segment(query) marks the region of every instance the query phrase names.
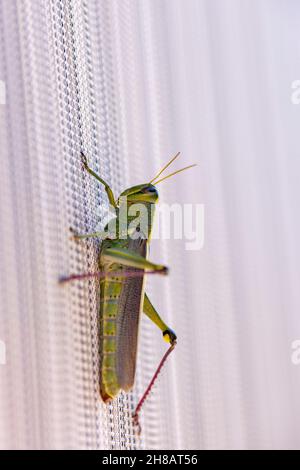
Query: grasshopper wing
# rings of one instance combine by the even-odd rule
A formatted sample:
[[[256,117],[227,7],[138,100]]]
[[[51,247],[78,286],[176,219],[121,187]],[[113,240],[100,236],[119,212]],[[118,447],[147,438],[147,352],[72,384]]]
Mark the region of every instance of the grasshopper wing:
[[[134,381],[136,365],[137,347],[139,326],[141,309],[143,304],[144,290],[144,277],[126,278],[123,282],[123,286],[121,295],[119,301],[117,320],[117,347],[118,353],[116,365],[116,369],[119,385],[124,391],[128,391],[132,388]],[[134,240],[130,240],[128,244],[128,250],[142,256],[146,257],[147,249],[147,240],[141,238]],[[135,268],[125,268],[130,271],[139,271]]]

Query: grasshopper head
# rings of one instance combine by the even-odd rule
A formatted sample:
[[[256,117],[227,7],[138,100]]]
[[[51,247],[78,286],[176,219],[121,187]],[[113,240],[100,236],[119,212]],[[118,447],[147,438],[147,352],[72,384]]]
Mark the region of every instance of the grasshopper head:
[[[150,183],[145,183],[147,184],[142,184],[134,186],[128,189],[121,193],[120,197],[126,197],[127,201],[135,203],[141,203],[146,202],[154,204],[158,201],[158,192],[155,186]]]
[[[143,202],[154,204],[158,201],[158,192],[155,185],[185,170],[195,166],[196,165],[190,165],[174,172],[166,176],[159,178],[162,174],[171,164],[174,160],[178,158],[180,152],[178,152],[159,172],[149,183],[141,184],[130,188],[126,190],[121,194],[119,200],[123,197],[127,199],[128,202],[137,203],[145,203]]]

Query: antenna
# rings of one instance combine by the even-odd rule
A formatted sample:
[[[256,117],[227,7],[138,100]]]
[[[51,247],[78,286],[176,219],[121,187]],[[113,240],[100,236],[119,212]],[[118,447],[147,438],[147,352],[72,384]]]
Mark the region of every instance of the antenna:
[[[173,176],[190,168],[197,166],[197,164],[193,164],[178,170],[166,176],[155,182],[155,186],[156,185],[161,182]]]
[[[152,184],[166,169],[170,166],[173,161],[179,157],[180,153],[179,151],[167,164],[163,167],[155,177],[155,178],[152,179],[149,184]]]

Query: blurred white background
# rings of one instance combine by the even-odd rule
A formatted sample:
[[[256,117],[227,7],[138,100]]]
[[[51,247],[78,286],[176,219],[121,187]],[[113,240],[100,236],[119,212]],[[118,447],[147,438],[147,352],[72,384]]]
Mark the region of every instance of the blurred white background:
[[[298,150],[300,106],[292,103],[292,83],[300,78],[300,3],[295,0],[152,0],[31,1],[0,0],[0,78],[6,85],[6,105],[0,105],[1,126],[0,247],[0,339],[6,342],[7,364],[0,367],[0,446],[4,448],[166,448],[189,449],[300,448],[300,365],[292,364],[292,341],[300,339],[299,246],[300,159]],[[171,269],[169,279],[148,279],[148,287],[154,304],[179,335],[178,347],[165,368],[144,411],[142,441],[135,439],[129,416],[165,347],[158,332],[143,318],[136,388],[133,393],[107,408],[98,401],[97,305],[95,284],[75,286],[63,290],[56,285],[59,274],[94,267],[97,252],[94,245],[75,247],[68,239],[68,225],[86,231],[96,223],[95,209],[102,191],[81,173],[79,154],[83,147],[94,165],[112,184],[116,192],[130,185],[149,180],[178,149],[182,154],[180,165],[198,162],[198,167],[159,186],[162,202],[202,203],[205,207],[205,242],[202,251],[186,251],[183,240],[152,242],[151,259],[167,263]]]

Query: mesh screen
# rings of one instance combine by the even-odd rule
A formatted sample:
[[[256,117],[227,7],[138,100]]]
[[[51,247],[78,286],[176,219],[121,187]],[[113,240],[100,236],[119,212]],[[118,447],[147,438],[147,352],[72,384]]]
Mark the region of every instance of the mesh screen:
[[[220,0],[0,0],[0,137],[1,169],[0,192],[0,339],[6,346],[6,365],[0,365],[0,448],[37,449],[110,449],[277,448],[299,447],[300,375],[290,359],[292,341],[300,337],[299,310],[299,219],[298,215],[299,181],[298,135],[299,109],[290,102],[290,83],[299,77],[299,43],[300,9],[297,1]],[[199,162],[199,168],[159,187],[163,203],[205,203],[205,241],[203,251],[186,251],[183,240],[158,240],[151,243],[151,259],[171,266],[169,278],[147,278],[147,290],[154,305],[179,337],[178,347],[165,367],[141,415],[142,436],[136,437],[130,416],[166,347],[159,332],[147,318],[142,318],[136,381],[133,391],[104,406],[99,397],[98,289],[95,280],[60,286],[57,281],[62,274],[96,271],[99,246],[95,241],[76,243],[70,239],[69,226],[82,233],[94,230],[105,218],[107,197],[101,186],[81,169],[80,150],[88,155],[91,166],[111,184],[116,195],[128,186],[150,180],[170,157],[181,149],[184,163]]]
[[[116,194],[130,183],[147,180],[160,165],[160,157],[169,157],[176,147],[163,145],[161,120],[166,112],[168,94],[163,99],[160,84],[148,78],[148,74],[161,75],[155,53],[160,48],[147,17],[153,22],[160,17],[157,4],[153,12],[151,3],[104,1],[2,1],[1,5],[1,78],[7,85],[7,103],[1,110],[1,156],[3,164],[1,191],[1,229],[3,271],[1,277],[1,336],[5,339],[7,350],[7,364],[1,371],[1,426],[1,447],[8,448],[108,448],[124,449],[166,447],[174,445],[178,436],[170,411],[175,405],[169,400],[175,385],[174,365],[165,371],[141,421],[144,431],[140,439],[135,436],[132,426],[131,414],[164,350],[160,333],[154,331],[147,320],[143,320],[136,383],[133,393],[123,394],[112,404],[105,406],[99,399],[98,309],[97,282],[91,281],[62,287],[56,282],[61,274],[95,271],[99,247],[96,242],[76,243],[70,239],[69,226],[82,233],[94,230],[105,214],[106,198],[102,187],[82,171],[79,155],[82,149],[88,156],[91,164],[112,186]],[[171,313],[170,281],[165,281],[163,291],[157,286],[164,298],[160,307]],[[166,247],[157,250],[161,261],[167,262],[169,255]]]

